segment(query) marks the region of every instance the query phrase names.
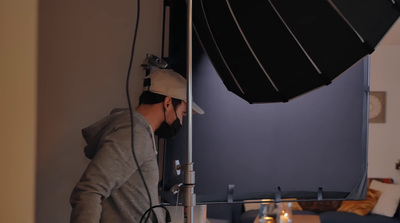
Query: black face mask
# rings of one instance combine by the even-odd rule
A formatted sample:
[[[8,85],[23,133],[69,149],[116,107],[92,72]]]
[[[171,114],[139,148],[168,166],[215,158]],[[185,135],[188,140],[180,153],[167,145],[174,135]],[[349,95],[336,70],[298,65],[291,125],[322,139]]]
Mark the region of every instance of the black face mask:
[[[155,134],[161,138],[169,138],[175,136],[180,129],[181,127],[180,120],[177,118],[176,118],[171,127],[165,120],[155,132]]]
[[[180,129],[181,128],[181,124],[179,119],[177,117],[175,120],[172,124],[173,125],[169,125],[166,121],[166,118],[164,113],[165,120],[155,132],[155,134],[161,138],[169,138],[175,136]],[[176,110],[175,113],[176,115]]]

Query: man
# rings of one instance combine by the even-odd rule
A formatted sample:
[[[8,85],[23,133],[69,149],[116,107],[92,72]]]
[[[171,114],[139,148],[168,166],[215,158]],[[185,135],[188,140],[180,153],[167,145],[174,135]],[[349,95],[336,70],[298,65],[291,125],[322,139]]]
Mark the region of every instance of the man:
[[[133,138],[131,138],[131,122],[129,109],[114,109],[108,116],[81,131],[87,143],[85,154],[91,161],[80,180],[76,185],[71,195],[70,202],[72,207],[71,222],[108,222],[113,223],[124,222],[139,222],[146,211],[152,206],[159,204],[157,187],[159,174],[156,156],[157,152],[154,133],[160,137],[172,137],[180,128],[183,117],[186,113],[186,80],[180,74],[168,69],[160,69],[151,72],[149,76],[145,78],[144,90],[139,99],[139,105],[132,114],[133,130]],[[155,208],[149,218],[150,222],[165,222],[165,217],[162,209]],[[196,113],[203,114],[203,110],[193,102],[193,109]],[[133,139],[133,151],[131,145]]]

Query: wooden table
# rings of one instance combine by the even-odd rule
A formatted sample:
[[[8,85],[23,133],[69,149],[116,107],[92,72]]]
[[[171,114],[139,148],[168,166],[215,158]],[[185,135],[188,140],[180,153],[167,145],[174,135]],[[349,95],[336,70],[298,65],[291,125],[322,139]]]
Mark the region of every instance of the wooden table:
[[[318,215],[292,215],[292,223],[321,223]],[[259,223],[259,216],[257,216],[254,222],[255,223]]]

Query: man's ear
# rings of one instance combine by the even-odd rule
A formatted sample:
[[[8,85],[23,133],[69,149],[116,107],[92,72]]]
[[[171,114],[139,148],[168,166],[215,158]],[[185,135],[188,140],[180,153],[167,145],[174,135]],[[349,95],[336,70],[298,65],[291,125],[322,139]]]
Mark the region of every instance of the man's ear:
[[[170,106],[172,106],[172,98],[170,96],[166,96],[164,100],[164,106],[166,109]]]

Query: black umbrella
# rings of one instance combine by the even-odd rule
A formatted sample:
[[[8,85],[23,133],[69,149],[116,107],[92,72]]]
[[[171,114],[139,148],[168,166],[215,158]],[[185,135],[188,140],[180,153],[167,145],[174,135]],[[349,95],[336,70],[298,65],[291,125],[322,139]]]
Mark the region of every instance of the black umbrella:
[[[193,2],[193,21],[196,32],[202,45],[227,88],[250,103],[277,102],[286,102],[291,99],[321,86],[326,85],[358,61],[367,55],[372,53],[377,45],[400,15],[400,0],[251,0],[247,1],[239,0],[198,0]]]

